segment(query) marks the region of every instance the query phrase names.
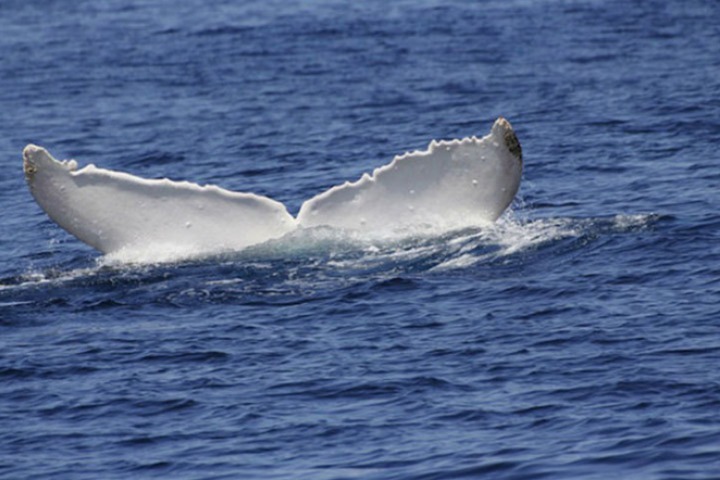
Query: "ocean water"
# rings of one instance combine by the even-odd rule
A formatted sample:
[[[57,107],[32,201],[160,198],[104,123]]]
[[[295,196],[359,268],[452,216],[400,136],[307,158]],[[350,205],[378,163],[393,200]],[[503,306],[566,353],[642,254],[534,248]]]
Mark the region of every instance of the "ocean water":
[[[334,0],[218,2],[4,0],[0,5],[0,352],[0,478],[15,479],[351,479],[562,479],[720,479],[720,82],[720,3],[712,1],[535,0],[344,2]],[[395,154],[426,147],[430,140],[485,134],[499,114],[512,121],[525,153],[524,183],[512,208],[495,226],[385,242],[315,228],[238,252],[177,261],[135,263],[102,256],[55,226],[34,202],[23,180],[21,150],[29,142],[47,147],[54,155],[153,178],[185,179],[272,196],[296,213],[303,200],[388,162]]]

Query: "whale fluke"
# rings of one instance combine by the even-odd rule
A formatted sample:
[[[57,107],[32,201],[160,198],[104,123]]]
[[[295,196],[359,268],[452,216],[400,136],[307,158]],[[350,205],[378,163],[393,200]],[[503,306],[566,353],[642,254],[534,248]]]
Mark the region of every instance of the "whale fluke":
[[[494,124],[489,134],[480,139],[475,137],[449,141],[432,141],[427,149],[397,156],[391,162],[354,182],[336,186],[306,201],[295,219],[280,202],[256,194],[232,192],[213,185],[202,186],[184,181],[152,180],[89,165],[79,170],[76,161],[57,161],[44,148],[29,144],[23,152],[25,178],[36,201],[52,220],[82,241],[104,253],[164,248],[199,254],[240,249],[281,236],[297,228],[321,226],[370,232],[416,233],[417,229],[429,228],[439,231],[480,225],[495,221],[511,203],[519,187],[522,170],[522,150],[510,123],[501,117]]]
[[[58,162],[43,148],[28,144],[23,153],[25,175],[33,197],[54,222],[82,241],[104,253],[110,253],[123,249],[141,249],[150,245],[170,247],[187,251],[210,251],[235,250],[280,236],[295,228],[296,222],[281,203],[255,194],[233,192],[214,186],[202,186],[192,183],[167,180],[150,180],[89,165],[79,170],[75,161]]]
[[[519,187],[522,170],[522,154],[518,140],[509,122],[501,117],[495,123],[489,135],[481,139],[474,137],[449,141],[431,142],[427,150],[397,155],[391,163],[362,176],[359,180],[334,187],[305,202],[299,211],[298,220],[304,226],[324,225],[352,229],[389,229],[398,230],[427,227],[444,230],[473,226],[495,221],[511,203]]]

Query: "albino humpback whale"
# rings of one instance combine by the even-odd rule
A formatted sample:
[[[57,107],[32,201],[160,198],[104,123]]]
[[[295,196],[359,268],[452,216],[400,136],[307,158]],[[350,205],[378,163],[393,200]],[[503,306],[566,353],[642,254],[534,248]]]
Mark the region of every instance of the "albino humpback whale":
[[[301,227],[326,226],[340,229],[416,233],[426,231],[442,231],[486,224],[497,219],[512,201],[519,187],[522,170],[522,150],[509,121],[499,117],[486,137],[431,142],[427,149],[396,156],[392,161],[355,181],[336,186],[304,202],[296,218],[289,214],[284,205],[264,196],[229,191],[216,186],[166,180],[152,180],[89,165],[79,170],[76,161],[57,161],[43,147],[28,145],[23,152],[24,174],[33,197],[54,222],[82,241],[104,253],[141,249],[146,247],[179,249],[198,253],[237,250],[275,238]]]

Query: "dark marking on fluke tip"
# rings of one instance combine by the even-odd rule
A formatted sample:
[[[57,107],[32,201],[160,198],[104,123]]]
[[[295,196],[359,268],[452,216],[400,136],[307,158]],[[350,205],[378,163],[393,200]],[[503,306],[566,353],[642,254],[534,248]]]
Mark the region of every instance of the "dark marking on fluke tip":
[[[522,149],[519,141],[513,129],[509,128],[505,130],[504,136],[504,140],[508,150],[522,162]]]

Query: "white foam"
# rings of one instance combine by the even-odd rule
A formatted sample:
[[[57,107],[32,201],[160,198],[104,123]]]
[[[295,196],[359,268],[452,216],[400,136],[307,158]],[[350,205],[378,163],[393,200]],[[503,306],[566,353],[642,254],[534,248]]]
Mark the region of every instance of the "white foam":
[[[7,290],[22,289],[26,287],[35,287],[50,284],[60,284],[70,282],[88,276],[95,275],[101,267],[99,261],[96,266],[74,269],[65,271],[54,269],[49,269],[45,271],[29,271],[19,276],[15,282],[6,284],[0,284],[0,291]]]
[[[464,239],[463,248],[460,249],[446,261],[431,269],[437,271],[452,269],[466,268],[490,259],[495,259],[505,257],[519,253],[549,242],[556,241],[564,238],[577,237],[584,233],[575,220],[567,219],[545,219],[522,221],[510,213],[491,226],[482,230],[474,235],[471,242]],[[479,245],[491,245],[497,247],[492,252],[474,252]]]
[[[618,214],[613,219],[614,226],[618,229],[623,230],[631,230],[637,228],[644,228],[650,223],[657,219],[657,215],[651,214],[630,214],[626,215]]]
[[[235,284],[243,288],[248,279],[243,272],[225,277],[227,271],[236,271],[235,266],[242,266],[239,271],[259,273],[268,277],[279,274],[289,286],[296,282],[304,288],[325,281],[336,283],[359,276],[414,271],[444,272],[471,268],[476,265],[501,262],[524,258],[522,254],[542,246],[563,240],[609,234],[623,234],[649,228],[659,217],[655,215],[625,215],[610,217],[584,218],[520,219],[510,211],[494,224],[484,228],[472,228],[428,237],[424,236],[381,240],[364,236],[362,232],[324,227],[297,229],[279,238],[240,251],[211,257],[212,264],[230,268],[218,270],[223,276],[205,282],[209,286],[233,288]],[[163,251],[161,247],[158,252],[148,250],[145,257],[136,252],[123,256],[122,252],[97,258],[91,266],[63,271],[57,267],[39,271],[29,271],[5,284],[0,283],[0,293],[48,285],[55,286],[88,280],[95,282],[95,277],[110,269],[110,277],[127,276],[133,277],[154,268],[151,264],[182,261],[205,256],[192,252]],[[308,274],[311,278],[311,284],[306,283]],[[253,289],[251,282],[247,288]]]
[[[106,254],[100,259],[103,265],[111,267],[116,267],[128,264],[152,264],[173,263],[203,258],[212,255],[218,255],[236,250],[232,248],[224,248],[221,246],[196,245],[172,243],[151,243],[145,246],[137,246],[133,245],[124,247]]]

